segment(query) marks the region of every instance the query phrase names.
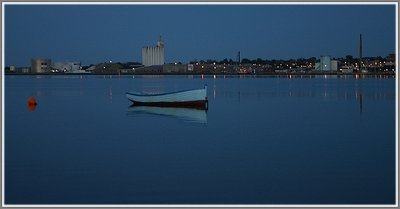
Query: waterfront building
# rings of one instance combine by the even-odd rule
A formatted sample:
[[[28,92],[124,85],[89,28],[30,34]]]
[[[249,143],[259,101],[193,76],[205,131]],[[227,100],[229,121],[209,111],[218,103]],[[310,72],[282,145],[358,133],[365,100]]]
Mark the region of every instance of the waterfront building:
[[[331,60],[331,57],[329,56],[321,56],[320,59],[320,61],[315,64],[315,70],[320,71],[337,71],[338,67],[337,69],[338,64],[337,60]]]
[[[331,71],[337,71],[338,69],[338,61],[336,60],[331,60]]]
[[[343,65],[345,66],[341,66],[339,70],[341,73],[345,73],[345,74],[349,73],[353,73],[354,72],[354,68],[353,66]]]
[[[160,35],[160,40],[158,41],[156,46],[152,47],[148,46],[149,47],[143,47],[142,50],[142,64],[145,66],[159,65],[163,65],[164,63],[164,43],[161,38],[161,36]]]
[[[162,68],[162,72],[167,73],[186,73],[188,70],[188,65],[182,64],[164,64]]]
[[[57,72],[74,73],[81,73],[85,71],[81,70],[81,63],[79,62],[56,62],[52,64],[52,72]]]
[[[188,64],[187,66],[187,70],[191,72],[194,70],[194,65],[192,64]]]
[[[31,72],[34,73],[45,73],[50,72],[51,68],[51,59],[32,59],[31,62]]]
[[[20,73],[30,73],[30,68],[28,67],[19,67],[18,69],[17,67],[17,72]]]

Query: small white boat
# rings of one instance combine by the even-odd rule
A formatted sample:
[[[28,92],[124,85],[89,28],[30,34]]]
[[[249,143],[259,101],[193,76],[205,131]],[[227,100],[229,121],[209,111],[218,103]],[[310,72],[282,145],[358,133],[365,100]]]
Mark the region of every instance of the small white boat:
[[[191,123],[196,123],[207,124],[207,112],[208,111],[194,108],[171,107],[165,107],[145,106],[141,106],[131,105],[133,106],[129,107],[127,115],[129,116],[133,116],[142,114],[158,116],[162,116],[179,119],[180,120]]]
[[[204,109],[208,109],[207,90],[207,85],[205,85],[204,88],[200,89],[189,90],[173,92],[168,93],[156,94],[143,94],[131,92],[126,93],[127,98],[135,104],[133,105],[148,106],[153,106],[176,107],[191,107]]]

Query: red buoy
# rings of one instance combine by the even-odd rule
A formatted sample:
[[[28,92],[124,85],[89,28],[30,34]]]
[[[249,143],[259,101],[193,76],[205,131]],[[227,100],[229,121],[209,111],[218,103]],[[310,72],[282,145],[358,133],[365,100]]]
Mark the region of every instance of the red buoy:
[[[35,98],[33,97],[29,97],[27,101],[28,103],[28,105],[33,106],[31,105],[36,106],[37,104],[37,102]]]

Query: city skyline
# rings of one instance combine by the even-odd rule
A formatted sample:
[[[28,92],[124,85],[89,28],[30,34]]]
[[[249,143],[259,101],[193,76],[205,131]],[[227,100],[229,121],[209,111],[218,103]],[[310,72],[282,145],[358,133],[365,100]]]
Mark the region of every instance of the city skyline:
[[[165,43],[165,63],[180,62],[187,63],[193,60],[211,59],[220,60],[226,58],[235,60],[239,50],[242,58],[257,59],[290,59],[316,57],[327,55],[334,57],[343,57],[347,55],[358,57],[359,34],[363,34],[363,56],[385,56],[396,51],[396,4],[238,4],[183,4],[156,4],[91,4],[57,4],[53,5],[39,4],[5,4],[4,9],[4,65],[29,66],[31,58],[49,58],[60,61],[81,61],[83,65],[99,63],[111,60],[117,62],[141,62],[141,48],[147,46],[155,46],[161,34]]]

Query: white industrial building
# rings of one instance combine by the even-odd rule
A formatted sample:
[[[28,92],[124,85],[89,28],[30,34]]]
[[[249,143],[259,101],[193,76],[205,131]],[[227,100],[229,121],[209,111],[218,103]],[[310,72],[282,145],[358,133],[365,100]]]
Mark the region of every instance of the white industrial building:
[[[336,60],[331,60],[331,57],[329,56],[321,56],[320,61],[315,64],[315,70],[320,71],[336,71],[338,70],[337,65],[338,67],[338,61]]]
[[[160,40],[157,42],[157,46],[153,47],[143,47],[142,50],[142,64],[145,66],[159,65],[163,65],[164,63],[164,44],[160,36]]]
[[[31,62],[31,72],[34,73],[46,73],[50,72],[51,68],[51,59],[32,59]]]
[[[53,63],[52,64],[52,71],[57,72],[74,73],[78,73],[85,72],[81,70],[81,63],[79,62],[55,62]]]

